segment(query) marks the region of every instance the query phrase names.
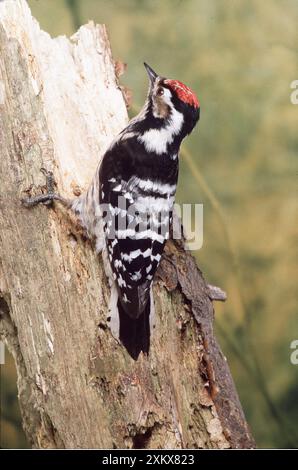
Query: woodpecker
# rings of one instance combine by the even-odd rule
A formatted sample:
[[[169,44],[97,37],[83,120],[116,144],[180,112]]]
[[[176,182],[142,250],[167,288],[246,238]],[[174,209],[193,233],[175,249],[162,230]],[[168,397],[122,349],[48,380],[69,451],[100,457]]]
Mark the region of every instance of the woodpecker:
[[[140,113],[134,117],[113,141],[102,158],[92,182],[87,192],[74,200],[68,202],[52,190],[47,194],[24,201],[27,206],[56,199],[65,204],[73,210],[91,238],[95,238],[97,252],[102,252],[105,270],[110,281],[111,290],[110,311],[112,333],[118,337],[133,359],[137,359],[141,351],[148,355],[150,344],[150,331],[154,309],[152,290],[152,283],[162,255],[169,233],[178,178],[179,162],[178,155],[182,140],[192,131],[200,117],[200,105],[195,93],[188,87],[179,81],[165,78],[156,74],[150,66],[144,63],[149,79],[149,87],[146,101]]]

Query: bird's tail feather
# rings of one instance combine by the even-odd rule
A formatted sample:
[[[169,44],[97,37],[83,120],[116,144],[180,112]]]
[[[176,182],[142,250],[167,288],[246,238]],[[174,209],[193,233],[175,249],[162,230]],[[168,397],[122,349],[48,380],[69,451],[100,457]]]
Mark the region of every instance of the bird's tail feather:
[[[119,315],[119,339],[133,359],[136,360],[141,352],[148,354],[150,345],[150,318],[151,300],[150,298],[143,312],[138,318],[131,318],[124,310],[119,300],[117,304]]]
[[[152,288],[150,288],[150,296],[144,311],[137,319],[130,316],[126,313],[121,304],[118,294],[116,283],[114,282],[111,286],[111,293],[109,307],[109,325],[113,336],[124,345],[131,357],[136,360],[142,350],[145,354],[149,354],[150,340],[150,335],[154,329],[155,316],[153,295]]]

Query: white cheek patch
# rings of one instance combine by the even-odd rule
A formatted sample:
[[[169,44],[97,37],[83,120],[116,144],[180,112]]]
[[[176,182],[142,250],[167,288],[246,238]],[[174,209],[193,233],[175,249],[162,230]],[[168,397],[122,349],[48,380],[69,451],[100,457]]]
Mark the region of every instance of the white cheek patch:
[[[158,154],[166,153],[168,144],[170,144],[173,142],[174,138],[180,131],[182,127],[184,118],[183,119],[183,114],[172,108],[172,112],[170,120],[166,127],[159,129],[151,129],[147,131],[137,139],[145,145],[145,149],[149,152],[154,152]]]
[[[163,88],[164,92],[163,97],[163,101],[167,104],[172,108],[173,106],[171,98],[172,98],[172,94],[170,90],[167,88]]]

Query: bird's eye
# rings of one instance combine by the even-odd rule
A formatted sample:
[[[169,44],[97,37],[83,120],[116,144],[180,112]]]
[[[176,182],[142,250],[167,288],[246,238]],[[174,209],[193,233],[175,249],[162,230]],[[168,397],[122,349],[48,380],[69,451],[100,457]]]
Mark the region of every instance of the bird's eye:
[[[162,96],[164,94],[164,90],[161,86],[159,89],[158,87],[157,94],[157,95]]]

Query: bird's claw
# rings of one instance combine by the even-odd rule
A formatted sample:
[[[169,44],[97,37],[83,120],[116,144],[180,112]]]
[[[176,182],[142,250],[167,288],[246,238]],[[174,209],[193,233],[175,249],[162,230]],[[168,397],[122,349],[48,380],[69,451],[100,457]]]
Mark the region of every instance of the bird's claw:
[[[59,199],[59,196],[54,193],[55,179],[54,181],[53,173],[43,167],[39,170],[45,175],[46,179],[46,186],[47,192],[44,194],[40,194],[40,195],[29,198],[25,198],[21,199],[22,204],[26,207],[32,207],[40,203],[41,203],[48,206],[52,206],[54,199]]]

